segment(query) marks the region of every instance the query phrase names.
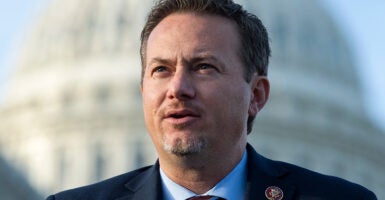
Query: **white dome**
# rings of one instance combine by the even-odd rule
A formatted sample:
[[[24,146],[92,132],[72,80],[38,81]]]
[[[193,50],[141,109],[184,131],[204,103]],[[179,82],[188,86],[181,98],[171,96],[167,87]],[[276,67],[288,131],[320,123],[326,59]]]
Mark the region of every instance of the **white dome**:
[[[153,0],[66,0],[57,0],[52,2],[44,14],[37,21],[26,41],[24,50],[20,55],[20,62],[7,92],[5,105],[0,114],[0,133],[1,151],[25,171],[26,175],[39,190],[47,194],[55,191],[88,183],[117,174],[154,161],[156,156],[146,132],[141,109],[140,84],[139,34],[147,12]],[[272,83],[272,92],[270,100],[256,121],[253,132],[248,139],[260,152],[273,158],[291,162],[322,172],[344,177],[376,190],[385,185],[385,175],[381,172],[385,166],[385,148],[382,144],[384,136],[368,122],[364,112],[359,84],[354,63],[345,40],[323,9],[316,1],[298,0],[285,1],[273,0],[245,1],[239,0],[248,10],[259,16],[266,25],[270,35],[272,47],[272,57],[268,75]],[[378,197],[385,194],[378,192]]]

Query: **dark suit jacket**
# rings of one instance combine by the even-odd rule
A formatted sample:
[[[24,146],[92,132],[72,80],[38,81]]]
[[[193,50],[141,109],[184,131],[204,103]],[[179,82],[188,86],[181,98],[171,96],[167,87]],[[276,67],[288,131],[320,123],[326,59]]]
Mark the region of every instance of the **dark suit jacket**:
[[[361,186],[336,177],[328,176],[307,170],[287,163],[270,160],[256,153],[252,147],[248,144],[247,148],[248,154],[248,160],[247,164],[248,168],[247,187],[247,199],[252,200],[252,199],[261,200],[267,199],[265,196],[265,190],[270,186],[275,186],[281,188],[284,194],[283,200],[351,200],[375,200],[376,196],[372,192]],[[46,200],[161,200],[163,196],[158,161],[155,165],[142,168],[98,183],[58,193],[58,194],[49,196]]]

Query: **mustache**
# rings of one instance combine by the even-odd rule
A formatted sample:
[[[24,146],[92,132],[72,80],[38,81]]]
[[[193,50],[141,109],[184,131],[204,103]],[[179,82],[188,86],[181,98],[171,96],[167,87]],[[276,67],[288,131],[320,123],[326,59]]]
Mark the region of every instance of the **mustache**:
[[[179,102],[175,102],[169,103],[161,107],[159,111],[160,115],[160,116],[164,117],[167,116],[170,112],[178,110],[187,110],[198,114],[203,113],[203,109],[199,106],[198,106],[191,102],[185,101],[177,101]]]

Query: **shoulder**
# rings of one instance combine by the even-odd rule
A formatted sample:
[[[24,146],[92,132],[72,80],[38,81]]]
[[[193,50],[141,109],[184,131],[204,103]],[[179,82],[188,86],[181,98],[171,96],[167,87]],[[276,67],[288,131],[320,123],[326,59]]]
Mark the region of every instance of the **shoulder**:
[[[249,144],[248,147],[248,152],[250,156],[248,160],[249,173],[252,177],[252,179],[259,178],[260,181],[262,178],[267,180],[271,183],[280,183],[294,189],[298,199],[315,199],[319,198],[324,199],[371,199],[375,200],[376,198],[373,192],[358,184],[333,176],[323,174],[291,164],[279,161],[270,160],[257,153]]]
[[[288,172],[285,176],[281,177],[286,183],[294,186],[297,190],[298,194],[301,194],[301,196],[319,196],[328,199],[340,199],[338,198],[347,199],[376,199],[374,193],[364,187],[360,185],[346,180],[338,177],[323,174],[313,171],[291,164],[283,162],[277,161],[270,161],[276,165],[285,168]]]
[[[114,199],[118,197],[118,196],[122,196],[129,192],[125,185],[128,182],[132,181],[133,179],[149,170],[153,166],[148,166],[130,172],[113,177],[90,185],[85,186],[64,191],[58,193],[54,195],[47,197],[47,200],[92,200],[97,200]]]
[[[279,165],[289,170],[290,172],[289,176],[290,180],[294,183],[296,182],[303,183],[305,182],[310,183],[314,186],[318,185],[322,185],[326,188],[332,189],[330,190],[343,188],[361,190],[368,190],[362,186],[355,183],[350,182],[344,179],[337,177],[323,174],[303,168],[295,165],[283,162],[277,161],[272,161],[274,162],[278,165]]]

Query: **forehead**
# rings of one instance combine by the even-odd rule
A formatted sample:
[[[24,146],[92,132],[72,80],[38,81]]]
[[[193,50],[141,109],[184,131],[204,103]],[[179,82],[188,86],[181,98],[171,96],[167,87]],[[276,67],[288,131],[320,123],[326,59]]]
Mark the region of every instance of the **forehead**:
[[[147,52],[154,48],[170,47],[170,45],[184,45],[184,49],[192,46],[204,48],[219,48],[229,44],[235,51],[240,43],[239,35],[237,25],[233,20],[217,15],[188,12],[177,12],[169,15],[162,20],[153,30],[150,34],[147,43]]]
[[[181,11],[179,12],[175,12],[170,14],[164,18],[157,24],[152,32],[156,29],[159,29],[165,26],[168,28],[170,28],[174,26],[183,25],[194,25],[194,29],[203,27],[216,25],[216,28],[224,28],[236,29],[237,25],[234,21],[230,19],[220,15],[214,14],[202,13],[190,11]]]

